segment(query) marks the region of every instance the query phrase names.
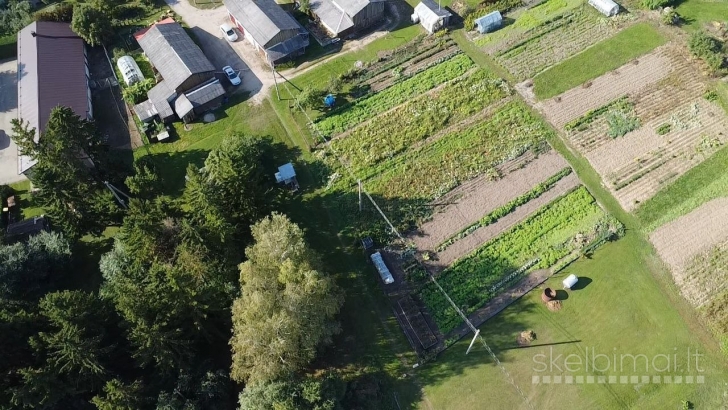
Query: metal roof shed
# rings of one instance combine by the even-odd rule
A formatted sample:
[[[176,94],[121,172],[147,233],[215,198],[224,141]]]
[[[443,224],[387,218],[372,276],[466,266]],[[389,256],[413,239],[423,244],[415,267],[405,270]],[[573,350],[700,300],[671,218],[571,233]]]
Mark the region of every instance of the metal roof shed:
[[[612,0],[589,0],[589,4],[591,5],[599,11],[606,16],[610,17],[615,15],[619,13],[620,6]]]
[[[478,18],[475,22],[478,32],[482,34],[487,33],[494,31],[498,29],[502,26],[502,16],[499,11],[496,10],[482,17]]]
[[[386,265],[382,257],[380,252],[376,252],[370,256],[370,257],[374,264],[382,280],[386,284],[390,284],[394,282],[394,278]]]

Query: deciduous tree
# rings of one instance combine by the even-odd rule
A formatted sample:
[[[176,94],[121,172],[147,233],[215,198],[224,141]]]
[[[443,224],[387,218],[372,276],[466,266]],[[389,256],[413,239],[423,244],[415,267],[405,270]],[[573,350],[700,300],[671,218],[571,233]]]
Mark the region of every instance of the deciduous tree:
[[[339,326],[334,317],[339,311],[343,298],[332,278],[318,270],[317,257],[305,242],[302,230],[283,215],[274,213],[253,226],[252,232],[255,243],[246,249],[247,261],[242,264],[240,270],[241,295],[233,304],[233,336],[230,342],[233,352],[232,378],[237,381],[250,383],[271,381],[301,369],[315,357],[317,347],[330,341],[332,336],[338,332]]]

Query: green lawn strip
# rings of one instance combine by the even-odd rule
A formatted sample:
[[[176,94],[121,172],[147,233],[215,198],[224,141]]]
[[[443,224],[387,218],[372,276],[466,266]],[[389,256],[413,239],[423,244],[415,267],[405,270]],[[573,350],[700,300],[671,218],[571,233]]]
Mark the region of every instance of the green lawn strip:
[[[478,229],[487,226],[496,222],[503,217],[511,213],[519,207],[540,196],[551,189],[559,181],[572,173],[572,169],[569,166],[550,177],[545,181],[540,183],[528,192],[495,209],[476,222],[468,226],[447,239],[436,247],[436,252],[442,252],[455,242],[468,236]]]
[[[17,35],[8,35],[0,38],[0,60],[15,58],[17,55]]]
[[[544,99],[552,97],[604,74],[623,65],[629,61],[650,51],[656,47],[665,43],[667,39],[652,26],[647,23],[640,23],[624,30],[610,38],[598,43],[581,53],[562,62],[537,75],[534,79],[534,92],[539,99]]]
[[[349,135],[332,141],[331,145],[334,150],[350,163],[359,178],[365,179],[373,176],[366,173],[367,169],[383,161],[391,158],[410,148],[413,144],[425,139],[448,126],[464,120],[481,111],[492,103],[507,96],[510,91],[506,83],[484,70],[480,69],[475,72],[454,80],[432,94],[424,95],[379,116],[373,120],[354,129]]]
[[[530,292],[480,327],[482,335],[515,382],[523,391],[535,408],[591,409],[667,409],[678,408],[682,400],[689,400],[696,408],[721,408],[726,372],[725,360],[720,356],[706,331],[701,329],[691,308],[672,291],[668,298],[652,275],[657,263],[650,263],[649,252],[638,232],[630,230],[624,237],[599,248],[590,259],[580,259],[547,281],[543,286],[561,290],[561,281],[570,274],[591,280],[583,289],[569,292],[560,311],[550,312],[541,301],[539,288]],[[494,363],[485,349],[477,342],[470,354],[465,355],[471,338],[466,337],[441,354],[437,359],[416,370],[417,378],[422,381],[429,407],[439,409],[462,409],[481,408],[483,403],[498,403],[499,408],[523,408],[523,400]],[[657,372],[645,370],[644,360],[640,359],[634,372],[631,358],[627,357],[623,365],[617,363],[617,371],[595,371],[592,366],[585,368],[584,354],[596,354],[614,355],[643,354],[661,368],[664,356],[676,354],[680,364],[678,371]],[[678,375],[683,377],[683,384],[631,384],[597,384],[596,377],[612,375],[616,377]],[[533,330],[538,337],[530,348],[517,348],[516,336],[524,330]],[[699,359],[704,372],[687,371],[687,348],[705,355]],[[547,376],[562,376],[560,385],[533,384],[532,376]],[[684,384],[685,375],[705,376],[705,384]],[[572,364],[568,371],[564,365],[565,357],[572,354],[582,357],[580,364]],[[584,384],[565,384],[564,376],[584,376]],[[557,366],[544,371],[535,360],[549,362],[553,357]],[[606,362],[604,358],[597,358],[596,363],[603,369]],[[593,376],[596,382],[587,384],[586,376]],[[578,363],[573,356],[569,363]],[[689,313],[684,319],[680,313]]]
[[[728,147],[724,147],[709,158],[680,177],[670,185],[660,191],[650,199],[645,202],[635,211],[635,215],[641,220],[647,231],[651,231],[690,212],[706,202],[718,198],[728,196],[728,172],[726,172],[726,164],[728,164]]]
[[[464,30],[457,30],[451,34],[451,38],[457,43],[461,50],[477,64],[482,67],[492,72],[498,76],[507,80],[511,83],[515,83],[513,76],[505,69],[489,56],[481,51],[475,44],[466,37]]]
[[[471,255],[459,260],[439,275],[438,282],[458,306],[467,314],[476,310],[497,294],[506,286],[527,273],[528,269],[524,270],[521,274],[502,283],[502,279],[531,261],[538,259],[529,269],[548,268],[572,252],[581,248],[585,243],[574,241],[576,235],[581,234],[589,241],[604,236],[610,230],[614,232],[622,225],[615,219],[604,213],[586,189],[581,187],[547,205],[528,218],[495,239],[483,245]],[[428,284],[421,292],[422,299],[427,306],[441,332],[446,334],[461,323],[459,315],[450,307],[449,303],[434,285]]]
[[[487,172],[495,172],[494,167],[510,159],[515,158],[529,150],[541,151],[546,137],[553,132],[520,101],[514,101],[503,106],[488,118],[465,129],[455,131],[443,136],[436,141],[417,150],[408,152],[388,162],[381,163],[373,173],[381,175],[366,182],[367,189],[386,198],[425,198],[434,199],[446,193],[464,181]]]
[[[418,96],[447,81],[457,78],[473,67],[474,63],[465,55],[460,54],[444,62],[429,68],[403,81],[397,83],[381,91],[342,107],[316,122],[319,131],[326,135],[340,133],[412,98]]]
[[[44,214],[44,210],[42,208],[35,204],[30,189],[30,181],[28,180],[17,182],[9,185],[14,190],[17,204],[20,208],[21,213],[23,220]]]
[[[685,22],[684,27],[691,31],[702,29],[705,24],[715,21],[728,21],[728,3],[724,0],[687,0],[680,3],[676,9]]]

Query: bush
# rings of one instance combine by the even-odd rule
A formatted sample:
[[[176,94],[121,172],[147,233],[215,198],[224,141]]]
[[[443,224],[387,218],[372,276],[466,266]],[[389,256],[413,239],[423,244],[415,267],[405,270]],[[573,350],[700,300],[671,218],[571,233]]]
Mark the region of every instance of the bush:
[[[35,21],[45,21],[62,22],[71,23],[73,16],[73,5],[69,3],[60,3],[48,9],[39,11],[35,13],[34,17]]]
[[[629,112],[614,110],[606,113],[606,119],[609,127],[608,134],[610,137],[615,138],[623,136],[629,132],[640,127],[640,120]]]
[[[671,2],[671,0],[642,0],[642,7],[652,10],[668,6]]]
[[[662,22],[667,25],[678,25],[681,21],[681,16],[674,10],[670,10],[662,14]]]
[[[712,73],[716,73],[724,67],[723,44],[717,39],[712,37],[701,31],[700,31],[693,34],[689,40],[688,44],[690,52],[695,56],[703,60],[708,66]]]
[[[672,125],[668,123],[663,123],[665,124],[662,124],[656,129],[656,133],[659,135],[664,135],[670,132],[672,127]]]
[[[720,98],[719,97],[718,93],[714,90],[707,90],[703,96],[707,101],[714,102],[718,100]]]
[[[123,89],[123,97],[128,103],[133,104],[137,104],[142,102],[147,99],[147,93],[155,84],[154,79],[150,78],[146,79]]]

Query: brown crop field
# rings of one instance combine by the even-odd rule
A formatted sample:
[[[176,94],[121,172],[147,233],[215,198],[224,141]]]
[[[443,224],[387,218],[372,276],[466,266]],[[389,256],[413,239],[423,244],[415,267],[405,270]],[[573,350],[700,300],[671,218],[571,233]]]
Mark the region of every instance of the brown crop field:
[[[650,239],[661,257],[670,267],[676,283],[687,300],[696,305],[701,305],[720,292],[725,286],[728,275],[725,264],[728,236],[728,198],[722,198],[708,202],[692,212],[659,228],[650,235]]]
[[[615,196],[624,209],[630,211],[711,155],[728,141],[728,119],[721,107],[702,98],[707,88],[707,81],[679,44],[670,43],[639,59],[592,81],[588,87],[580,86],[552,99],[535,104],[553,124],[564,132],[572,146],[581,152],[601,176],[605,185]],[[614,121],[617,114],[635,121],[632,125],[618,132]],[[522,93],[528,89],[522,85],[516,88]]]

